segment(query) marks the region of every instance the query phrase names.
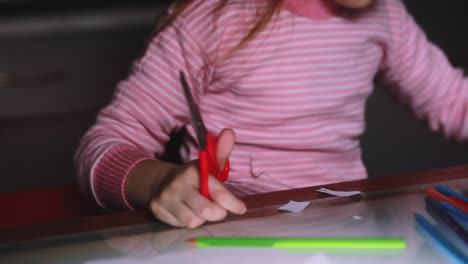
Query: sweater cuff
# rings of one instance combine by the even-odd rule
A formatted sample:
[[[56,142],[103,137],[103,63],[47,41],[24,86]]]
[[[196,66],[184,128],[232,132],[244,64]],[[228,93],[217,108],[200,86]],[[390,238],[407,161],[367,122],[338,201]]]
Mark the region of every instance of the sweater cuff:
[[[125,195],[125,184],[128,176],[132,169],[140,162],[146,160],[152,160],[156,159],[143,151],[135,147],[124,145],[120,145],[111,148],[101,159],[95,168],[92,182],[95,198],[101,206],[107,209],[134,209],[128,201]]]

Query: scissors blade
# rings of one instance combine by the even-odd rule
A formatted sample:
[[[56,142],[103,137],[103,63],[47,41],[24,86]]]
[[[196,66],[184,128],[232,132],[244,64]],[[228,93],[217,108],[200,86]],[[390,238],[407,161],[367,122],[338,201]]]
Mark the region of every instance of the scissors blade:
[[[185,96],[187,100],[191,116],[192,124],[195,130],[200,150],[205,149],[207,144],[207,131],[202,119],[202,118],[197,105],[194,100],[188,84],[182,71],[180,71],[180,79],[184,92]]]

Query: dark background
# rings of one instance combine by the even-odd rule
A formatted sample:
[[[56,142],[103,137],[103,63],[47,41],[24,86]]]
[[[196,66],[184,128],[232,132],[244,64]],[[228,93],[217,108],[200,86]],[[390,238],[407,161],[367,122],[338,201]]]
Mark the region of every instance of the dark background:
[[[146,40],[154,28],[155,19],[170,1],[129,0],[125,1],[74,1],[20,0],[0,1],[0,171],[1,175],[0,193],[39,187],[51,186],[74,182],[73,155],[81,136],[93,123],[98,109],[107,103],[117,82],[127,75],[131,62],[143,53]],[[395,103],[382,86],[376,85],[375,91],[368,103],[367,116],[367,129],[362,141],[364,159],[371,177],[389,176],[414,171],[466,163],[468,159],[468,145],[447,141],[440,135],[430,132],[424,123],[419,122],[404,108]],[[466,13],[466,0],[450,1],[430,0],[404,1],[417,21],[426,31],[430,39],[444,50],[454,64],[468,68],[468,17]]]

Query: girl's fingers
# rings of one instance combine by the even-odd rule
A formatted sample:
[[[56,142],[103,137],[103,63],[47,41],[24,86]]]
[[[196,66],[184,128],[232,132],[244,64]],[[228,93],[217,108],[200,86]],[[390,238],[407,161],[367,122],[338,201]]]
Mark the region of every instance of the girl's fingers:
[[[214,202],[218,204],[225,209],[233,213],[241,214],[245,213],[246,209],[245,204],[241,201],[228,190],[224,186],[224,185],[214,178],[209,176],[209,181],[210,195]],[[218,136],[218,140],[216,152],[216,156],[221,168],[223,168],[225,163],[228,159],[232,152],[234,148],[235,142],[235,132],[231,129],[223,129]]]
[[[226,210],[236,214],[243,214],[246,210],[245,204],[235,196],[221,183],[213,176],[209,175],[209,191],[212,201],[205,198],[199,193],[199,187],[198,168],[194,166],[189,166],[186,170],[186,176],[184,182],[189,183],[195,188],[190,191],[184,188],[185,198],[186,203],[192,208],[197,215],[203,219],[210,221],[215,221],[223,219],[225,216]],[[174,184],[175,189],[178,189],[177,184]],[[227,129],[223,131],[233,131],[228,129]],[[231,132],[227,132],[226,136]],[[229,151],[233,150],[231,147]],[[220,142],[218,141],[218,147]]]
[[[207,199],[200,194],[198,190],[194,188],[190,188],[185,191],[183,201],[198,217],[207,221],[217,221],[221,220],[225,217],[227,213],[225,209],[219,205]]]
[[[168,209],[185,227],[190,228],[196,228],[202,225],[205,221],[199,217],[187,206],[183,203],[182,202],[178,202],[173,206],[169,207]]]
[[[218,204],[226,210],[236,214],[241,214],[245,213],[247,209],[245,204],[234,195],[221,183],[213,177],[209,177],[209,181],[210,195],[213,201]]]
[[[227,189],[217,179],[212,176],[209,177],[209,185],[211,200],[207,199],[200,194],[198,188],[198,169],[195,163],[185,165],[185,168],[174,173],[170,180],[164,186],[159,193],[155,194],[157,198],[152,200],[150,206],[153,213],[158,219],[171,225],[181,227],[195,228],[200,226],[206,221],[218,221],[223,219],[227,215],[227,211],[237,214],[243,214],[246,210],[245,204],[235,196]],[[234,142],[232,130],[226,130],[222,133],[225,143],[225,159],[227,159],[232,149],[233,142]]]
[[[150,204],[150,209],[154,216],[161,221],[166,223],[172,226],[178,227],[182,227],[184,226],[175,216],[162,206],[158,200],[152,200]]]
[[[167,192],[162,194],[158,202],[169,212],[184,226],[190,228],[195,228],[203,224],[205,220],[201,218],[193,212],[191,208],[190,208],[182,201],[183,197],[179,196],[174,193]],[[188,188],[182,191],[185,192],[192,188]]]

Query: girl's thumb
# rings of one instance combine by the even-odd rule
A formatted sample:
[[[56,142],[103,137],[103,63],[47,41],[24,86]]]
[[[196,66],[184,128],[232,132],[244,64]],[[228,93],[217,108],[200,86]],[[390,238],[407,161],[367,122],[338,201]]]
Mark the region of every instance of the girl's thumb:
[[[235,141],[235,134],[233,130],[231,129],[223,129],[218,136],[218,139],[216,151],[216,156],[218,160],[221,169],[224,167],[224,164],[229,157],[234,147]]]

